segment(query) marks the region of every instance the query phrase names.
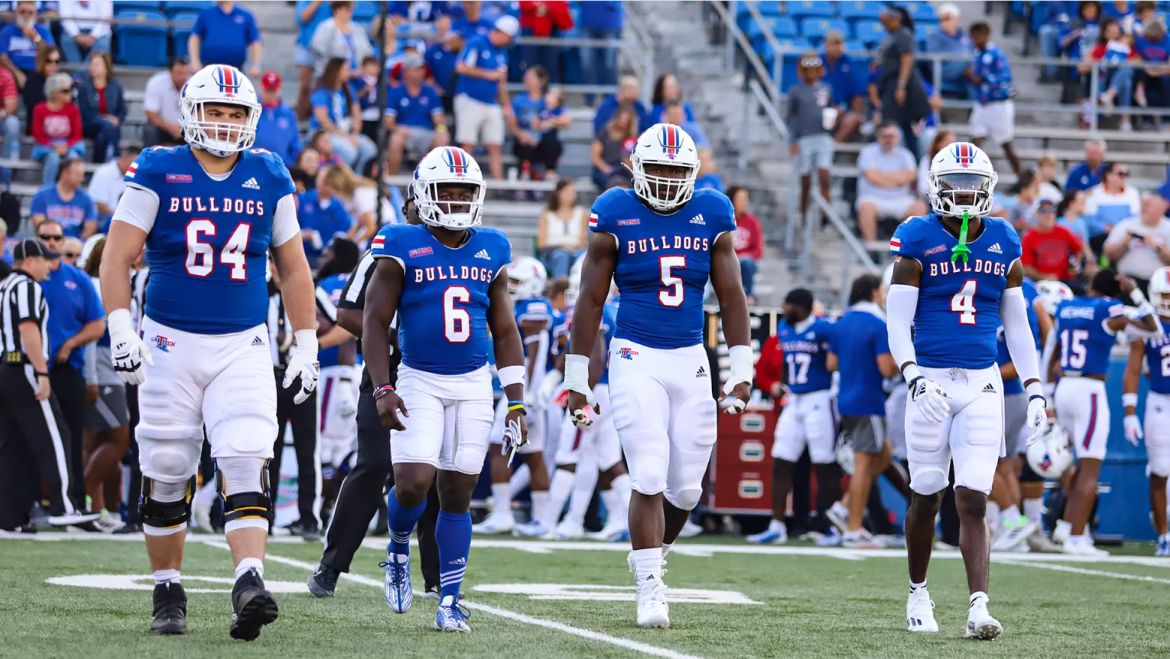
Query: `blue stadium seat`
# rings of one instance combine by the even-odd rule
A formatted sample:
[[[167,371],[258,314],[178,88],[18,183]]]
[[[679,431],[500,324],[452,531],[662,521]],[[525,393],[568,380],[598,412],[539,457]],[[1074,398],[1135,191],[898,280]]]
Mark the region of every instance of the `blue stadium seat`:
[[[178,14],[191,13],[197,14],[214,3],[208,1],[189,1],[177,0],[175,1],[167,1],[162,3],[167,14],[173,18]],[[119,2],[115,6],[120,6],[125,3]]]
[[[765,17],[781,17],[783,14],[780,2],[773,0],[755,3],[760,14]],[[742,1],[737,3],[736,20],[737,26],[746,33],[752,18],[747,2]]]
[[[770,32],[778,38],[785,39],[795,38],[797,34],[795,23],[790,19],[781,17],[765,16],[763,25],[759,25],[754,21],[749,24],[746,34],[757,52],[762,52],[762,44],[766,42],[765,33]]]
[[[380,10],[379,3],[367,1],[354,2],[353,17],[354,22],[364,23],[372,21],[374,17],[380,14]]]
[[[822,18],[833,18],[835,15],[835,8],[831,2],[810,0],[804,0],[796,2],[787,2],[786,6],[789,16],[796,20],[813,17]]]
[[[781,93],[785,92],[792,86],[798,82],[798,64],[803,52],[812,49],[812,44],[802,39],[779,39],[780,46],[798,50],[792,53],[783,55],[780,62],[782,78],[781,85]],[[770,44],[765,44],[763,58],[770,72],[775,70],[777,56]]]
[[[857,22],[854,26],[854,38],[872,48],[882,41],[888,34],[884,27],[879,22],[873,21]]]
[[[118,2],[115,5],[116,14],[124,11],[131,12],[145,10],[158,10],[162,3],[157,1],[152,2],[146,1],[128,0],[130,1]]]
[[[124,65],[146,67],[164,67],[167,61],[168,30],[163,27],[129,24],[119,25],[117,32],[117,48],[116,63]],[[168,16],[157,10],[128,11],[119,7],[118,18],[142,21],[166,21]]]
[[[189,9],[182,10],[175,10],[170,14],[171,22],[179,24],[171,29],[172,45],[171,54],[177,56],[188,56],[188,40],[200,12]]]
[[[803,38],[812,42],[818,42],[822,40],[827,33],[833,30],[839,30],[847,39],[852,35],[848,25],[844,21],[820,18],[806,18],[801,23],[800,34]]]
[[[878,20],[883,5],[879,2],[870,2],[855,1],[851,2],[839,2],[839,9],[840,18],[854,24],[860,21]]]
[[[938,18],[934,8],[929,2],[898,2],[897,4],[907,10],[913,20],[917,23],[922,22],[933,23],[938,24]]]

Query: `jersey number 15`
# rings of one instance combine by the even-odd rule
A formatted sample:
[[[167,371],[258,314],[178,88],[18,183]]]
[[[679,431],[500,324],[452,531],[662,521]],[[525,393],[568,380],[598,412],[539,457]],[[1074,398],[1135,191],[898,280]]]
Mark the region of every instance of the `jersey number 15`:
[[[186,231],[187,254],[185,264],[187,273],[195,277],[206,278],[213,272],[215,258],[213,245],[200,240],[201,236],[212,237],[217,235],[216,225],[208,218],[193,219],[187,224]],[[231,266],[230,277],[233,281],[247,281],[246,262],[246,252],[250,237],[251,223],[239,223],[220,252],[220,263]]]

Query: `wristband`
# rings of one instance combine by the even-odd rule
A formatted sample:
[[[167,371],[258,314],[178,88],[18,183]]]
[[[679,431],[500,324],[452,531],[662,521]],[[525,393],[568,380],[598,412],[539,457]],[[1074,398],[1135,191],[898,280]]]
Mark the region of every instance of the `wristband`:
[[[1146,302],[1146,298],[1142,291],[1138,288],[1135,288],[1129,295],[1130,300],[1133,302],[1134,306],[1140,307]]]
[[[34,373],[35,377],[39,378],[40,377],[50,377],[50,376],[48,372],[40,372],[34,371]]]
[[[564,385],[566,390],[572,390],[579,391],[578,387],[587,387],[588,377],[589,358],[585,355],[567,354],[565,357]]]
[[[1026,386],[1025,391],[1029,396],[1029,400],[1036,398],[1045,398],[1044,385],[1037,381],[1035,381]]]
[[[750,346],[746,345],[738,345],[736,346],[730,346],[728,350],[729,360],[729,382],[751,384],[753,377],[753,361],[754,355]]]
[[[391,392],[394,392],[395,390],[393,386],[389,384],[385,384],[375,388],[373,392],[373,396],[375,400],[379,399],[384,396]]]
[[[1139,397],[1137,393],[1123,393],[1122,398],[1123,406],[1128,407],[1136,407],[1138,403],[1138,399]]]
[[[444,124],[442,124],[435,127],[435,131],[445,134],[449,132],[449,131],[448,127]]]
[[[526,416],[526,407],[524,401],[514,400],[509,400],[507,404],[507,409],[509,412],[514,411],[522,411]]]
[[[921,373],[916,363],[911,361],[903,365],[900,369],[904,380],[913,388],[913,381],[924,377]]]
[[[513,366],[507,366],[499,369],[498,373],[501,386],[506,388],[511,385],[524,385],[525,377],[525,366],[515,365]]]

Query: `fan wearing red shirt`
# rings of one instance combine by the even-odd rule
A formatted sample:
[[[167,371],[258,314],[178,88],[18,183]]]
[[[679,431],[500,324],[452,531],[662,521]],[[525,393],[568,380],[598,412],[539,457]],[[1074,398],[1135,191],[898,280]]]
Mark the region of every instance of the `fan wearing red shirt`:
[[[52,75],[45,83],[46,99],[35,106],[32,115],[32,132],[35,142],[30,156],[44,165],[43,185],[52,185],[56,183],[60,161],[64,157],[84,158],[86,151],[82,129],[80,110],[72,100],[72,79],[67,73]]]
[[[777,335],[772,335],[766,340],[761,348],[759,357],[755,367],[755,383],[757,387],[779,403],[782,393],[780,379],[783,363],[783,351]]]
[[[1034,280],[1072,280],[1083,264],[1083,245],[1081,239],[1069,229],[1057,224],[1055,204],[1050,200],[1041,200],[1036,211],[1037,224],[1023,234],[1021,262],[1026,275]],[[1070,260],[1076,260],[1076,269],[1070,269]]]
[[[563,0],[542,1],[529,1],[525,0],[520,2],[520,25],[524,36],[547,38],[560,36],[572,29],[574,25],[568,2]],[[560,82],[560,54],[565,49],[552,46],[522,45],[519,59],[523,67],[538,65],[543,66],[549,74],[550,82],[555,83]]]
[[[754,304],[753,287],[754,277],[758,270],[758,261],[763,258],[764,242],[761,223],[750,211],[750,194],[747,188],[733,186],[727,190],[727,194],[733,205],[735,215],[736,229],[733,235],[733,244],[734,250],[739,259],[744,290],[749,304]]]

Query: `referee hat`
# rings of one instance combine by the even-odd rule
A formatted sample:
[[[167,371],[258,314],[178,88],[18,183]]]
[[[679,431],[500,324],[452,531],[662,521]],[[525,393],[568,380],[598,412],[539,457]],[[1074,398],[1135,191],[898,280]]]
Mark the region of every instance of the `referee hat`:
[[[40,256],[49,259],[54,259],[60,256],[59,252],[52,250],[39,238],[30,236],[19,240],[15,246],[13,252],[13,257],[14,261],[20,261],[30,257]]]

